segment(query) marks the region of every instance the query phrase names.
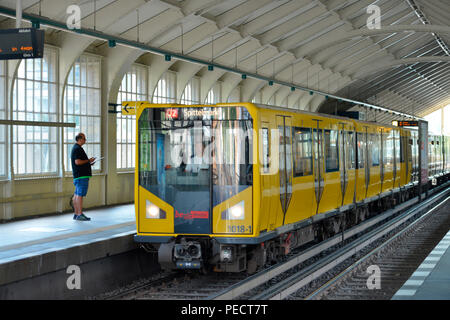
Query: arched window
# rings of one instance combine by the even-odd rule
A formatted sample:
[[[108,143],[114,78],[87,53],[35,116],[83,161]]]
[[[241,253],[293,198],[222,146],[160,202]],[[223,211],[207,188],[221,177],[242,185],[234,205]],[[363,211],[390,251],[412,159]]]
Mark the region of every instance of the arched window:
[[[221,99],[221,84],[222,83],[219,82],[215,83],[208,93],[205,102],[205,104],[214,104],[222,102]]]
[[[189,105],[196,104],[200,104],[200,79],[195,77],[188,82],[182,95],[180,103],[183,104]]]
[[[58,122],[57,82],[58,64],[57,50],[46,46],[44,52],[44,57],[40,59],[27,59],[20,62],[13,86],[13,105],[12,114],[13,120],[20,120],[46,122]],[[35,126],[13,126],[13,160],[14,174],[18,176],[31,175],[56,175],[58,170],[58,155],[57,141],[58,131],[57,127]]]
[[[282,107],[288,107],[288,97],[290,96],[286,96],[282,101],[280,105]]]
[[[135,116],[123,116],[120,112],[117,115],[117,142],[117,157],[116,164],[118,169],[131,169],[135,167],[135,147],[136,143],[135,139],[136,133],[136,121]],[[124,75],[117,97],[117,103],[120,104],[124,101],[143,101],[147,100],[147,67],[135,64],[131,66],[131,70]]]
[[[275,106],[276,100],[275,98],[276,94],[273,94],[270,99],[269,98],[268,105],[270,105]]]
[[[168,71],[161,77],[157,84],[153,97],[153,103],[161,103],[163,104],[168,103],[176,103],[176,74]]]
[[[230,94],[228,98],[228,103],[237,102],[241,102],[241,96],[240,98],[241,91],[241,87],[239,86],[235,88],[234,88]]]
[[[93,55],[81,55],[74,63],[69,73],[66,87],[64,93],[64,122],[76,123],[76,128],[64,128],[64,149],[65,171],[69,173],[72,169],[71,164],[71,150],[75,142],[75,135],[82,131],[86,136],[87,142],[83,147],[88,157],[101,156],[101,84],[100,80],[101,74],[101,58]],[[100,161],[93,166],[93,170],[100,170]]]
[[[252,103],[262,103],[261,100],[262,100],[261,97],[262,93],[261,95],[261,91],[257,91],[252,100]]]

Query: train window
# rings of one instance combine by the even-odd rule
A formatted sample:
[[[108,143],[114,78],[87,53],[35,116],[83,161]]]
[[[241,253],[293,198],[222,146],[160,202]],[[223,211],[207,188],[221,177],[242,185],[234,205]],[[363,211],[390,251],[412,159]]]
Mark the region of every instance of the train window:
[[[305,176],[312,174],[312,143],[311,128],[300,128],[296,127],[293,128],[294,144],[294,152],[293,156],[294,160],[294,177]]]
[[[371,143],[369,150],[371,150],[372,160],[372,166],[379,166],[380,164],[380,148],[380,138],[379,134],[370,134],[370,145]]]
[[[268,173],[269,171],[269,154],[270,150],[269,143],[269,129],[267,128],[262,128],[262,137],[263,147],[262,145],[263,151],[262,149],[263,155],[263,173]]]
[[[392,131],[386,134],[383,134],[383,165],[393,165],[394,161],[394,132]]]
[[[358,132],[356,137],[357,139],[357,168],[359,169],[363,169],[365,166],[365,146],[366,142],[364,138],[364,133],[360,132]]]
[[[402,151],[401,145],[401,141],[400,132],[397,130],[393,130],[394,140],[394,151],[395,159],[394,164],[395,162],[396,170],[399,171],[400,169],[400,163]]]
[[[158,112],[146,108],[139,119],[138,143],[139,157],[139,185],[171,205],[176,207],[181,212],[189,212],[200,206],[207,205],[211,198],[214,206],[237,194],[253,183],[252,136],[252,120],[242,120],[237,111],[234,115],[224,116],[222,108],[216,108],[225,119],[213,120],[206,119],[180,120],[164,120],[154,119],[155,114],[159,118]],[[194,109],[185,108],[181,110],[185,115]]]
[[[339,170],[339,164],[338,141],[338,131],[334,130],[325,130],[325,152],[326,172],[333,172]]]
[[[314,172],[316,181],[323,176],[323,143],[323,134],[322,129],[313,129],[313,145],[314,167]]]
[[[355,169],[356,167],[355,143],[354,137],[354,133],[351,131],[347,131],[346,134],[345,148],[346,148],[346,156],[347,165],[348,169]]]
[[[408,137],[402,137],[401,135],[400,140],[400,161],[401,163],[405,162],[405,142],[407,138]]]

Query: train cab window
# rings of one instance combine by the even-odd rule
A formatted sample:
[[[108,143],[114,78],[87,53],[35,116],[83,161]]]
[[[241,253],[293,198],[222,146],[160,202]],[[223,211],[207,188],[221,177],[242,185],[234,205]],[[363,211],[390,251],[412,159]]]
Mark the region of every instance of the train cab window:
[[[324,132],[325,152],[325,156],[326,172],[333,172],[339,170],[339,162],[338,139],[338,131],[334,130],[325,130]]]
[[[312,174],[312,132],[310,128],[301,128],[295,127],[294,129],[293,127],[294,145],[293,155],[294,161],[294,177],[305,176]]]
[[[171,205],[190,211],[201,203],[209,206],[210,200],[214,206],[237,194],[253,184],[253,145],[252,122],[240,108],[205,108],[201,111],[197,108],[182,108],[179,114],[181,119],[160,120],[157,109],[145,109],[141,115],[138,122],[139,180],[139,185]]]
[[[380,164],[380,154],[381,150],[380,145],[380,138],[379,134],[370,134],[370,145],[369,150],[371,150],[372,167],[373,166],[379,166]]]
[[[262,144],[263,162],[263,173],[268,173],[269,171],[269,162],[270,156],[269,151],[270,153],[270,148],[269,129],[267,128],[262,128],[262,140],[263,146]]]

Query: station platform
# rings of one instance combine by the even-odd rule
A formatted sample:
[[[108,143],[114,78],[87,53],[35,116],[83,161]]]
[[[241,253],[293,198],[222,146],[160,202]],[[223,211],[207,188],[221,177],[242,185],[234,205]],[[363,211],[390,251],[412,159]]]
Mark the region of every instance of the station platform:
[[[428,256],[411,276],[395,294],[392,298],[392,300],[450,300],[450,231],[448,231],[441,241],[438,243]]]
[[[0,299],[35,298],[31,293],[27,296],[27,291],[31,291],[30,283],[21,285],[18,284],[50,273],[61,272],[64,285],[67,277],[66,268],[71,265],[82,265],[88,262],[127,252],[139,248],[133,240],[133,236],[136,232],[134,205],[129,204],[89,210],[84,211],[86,215],[91,217],[91,221],[79,221],[73,220],[73,213],[24,220],[0,224]],[[55,295],[50,295],[43,298],[51,298],[68,297],[62,292],[58,293],[58,288],[53,288],[48,279],[42,282],[48,287],[48,292],[55,291]]]

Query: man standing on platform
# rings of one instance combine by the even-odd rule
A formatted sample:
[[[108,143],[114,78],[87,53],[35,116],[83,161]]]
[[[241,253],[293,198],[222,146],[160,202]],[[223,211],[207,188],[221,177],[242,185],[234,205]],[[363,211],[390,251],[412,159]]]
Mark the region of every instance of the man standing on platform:
[[[73,147],[71,153],[71,159],[73,176],[74,180],[75,190],[73,198],[72,197],[75,213],[73,219],[80,221],[90,221],[91,219],[85,215],[82,211],[83,197],[85,197],[88,189],[89,181],[92,175],[91,170],[91,166],[95,159],[96,158],[88,158],[82,146],[86,143],[86,138],[84,133],[80,133],[75,137],[76,141]]]

